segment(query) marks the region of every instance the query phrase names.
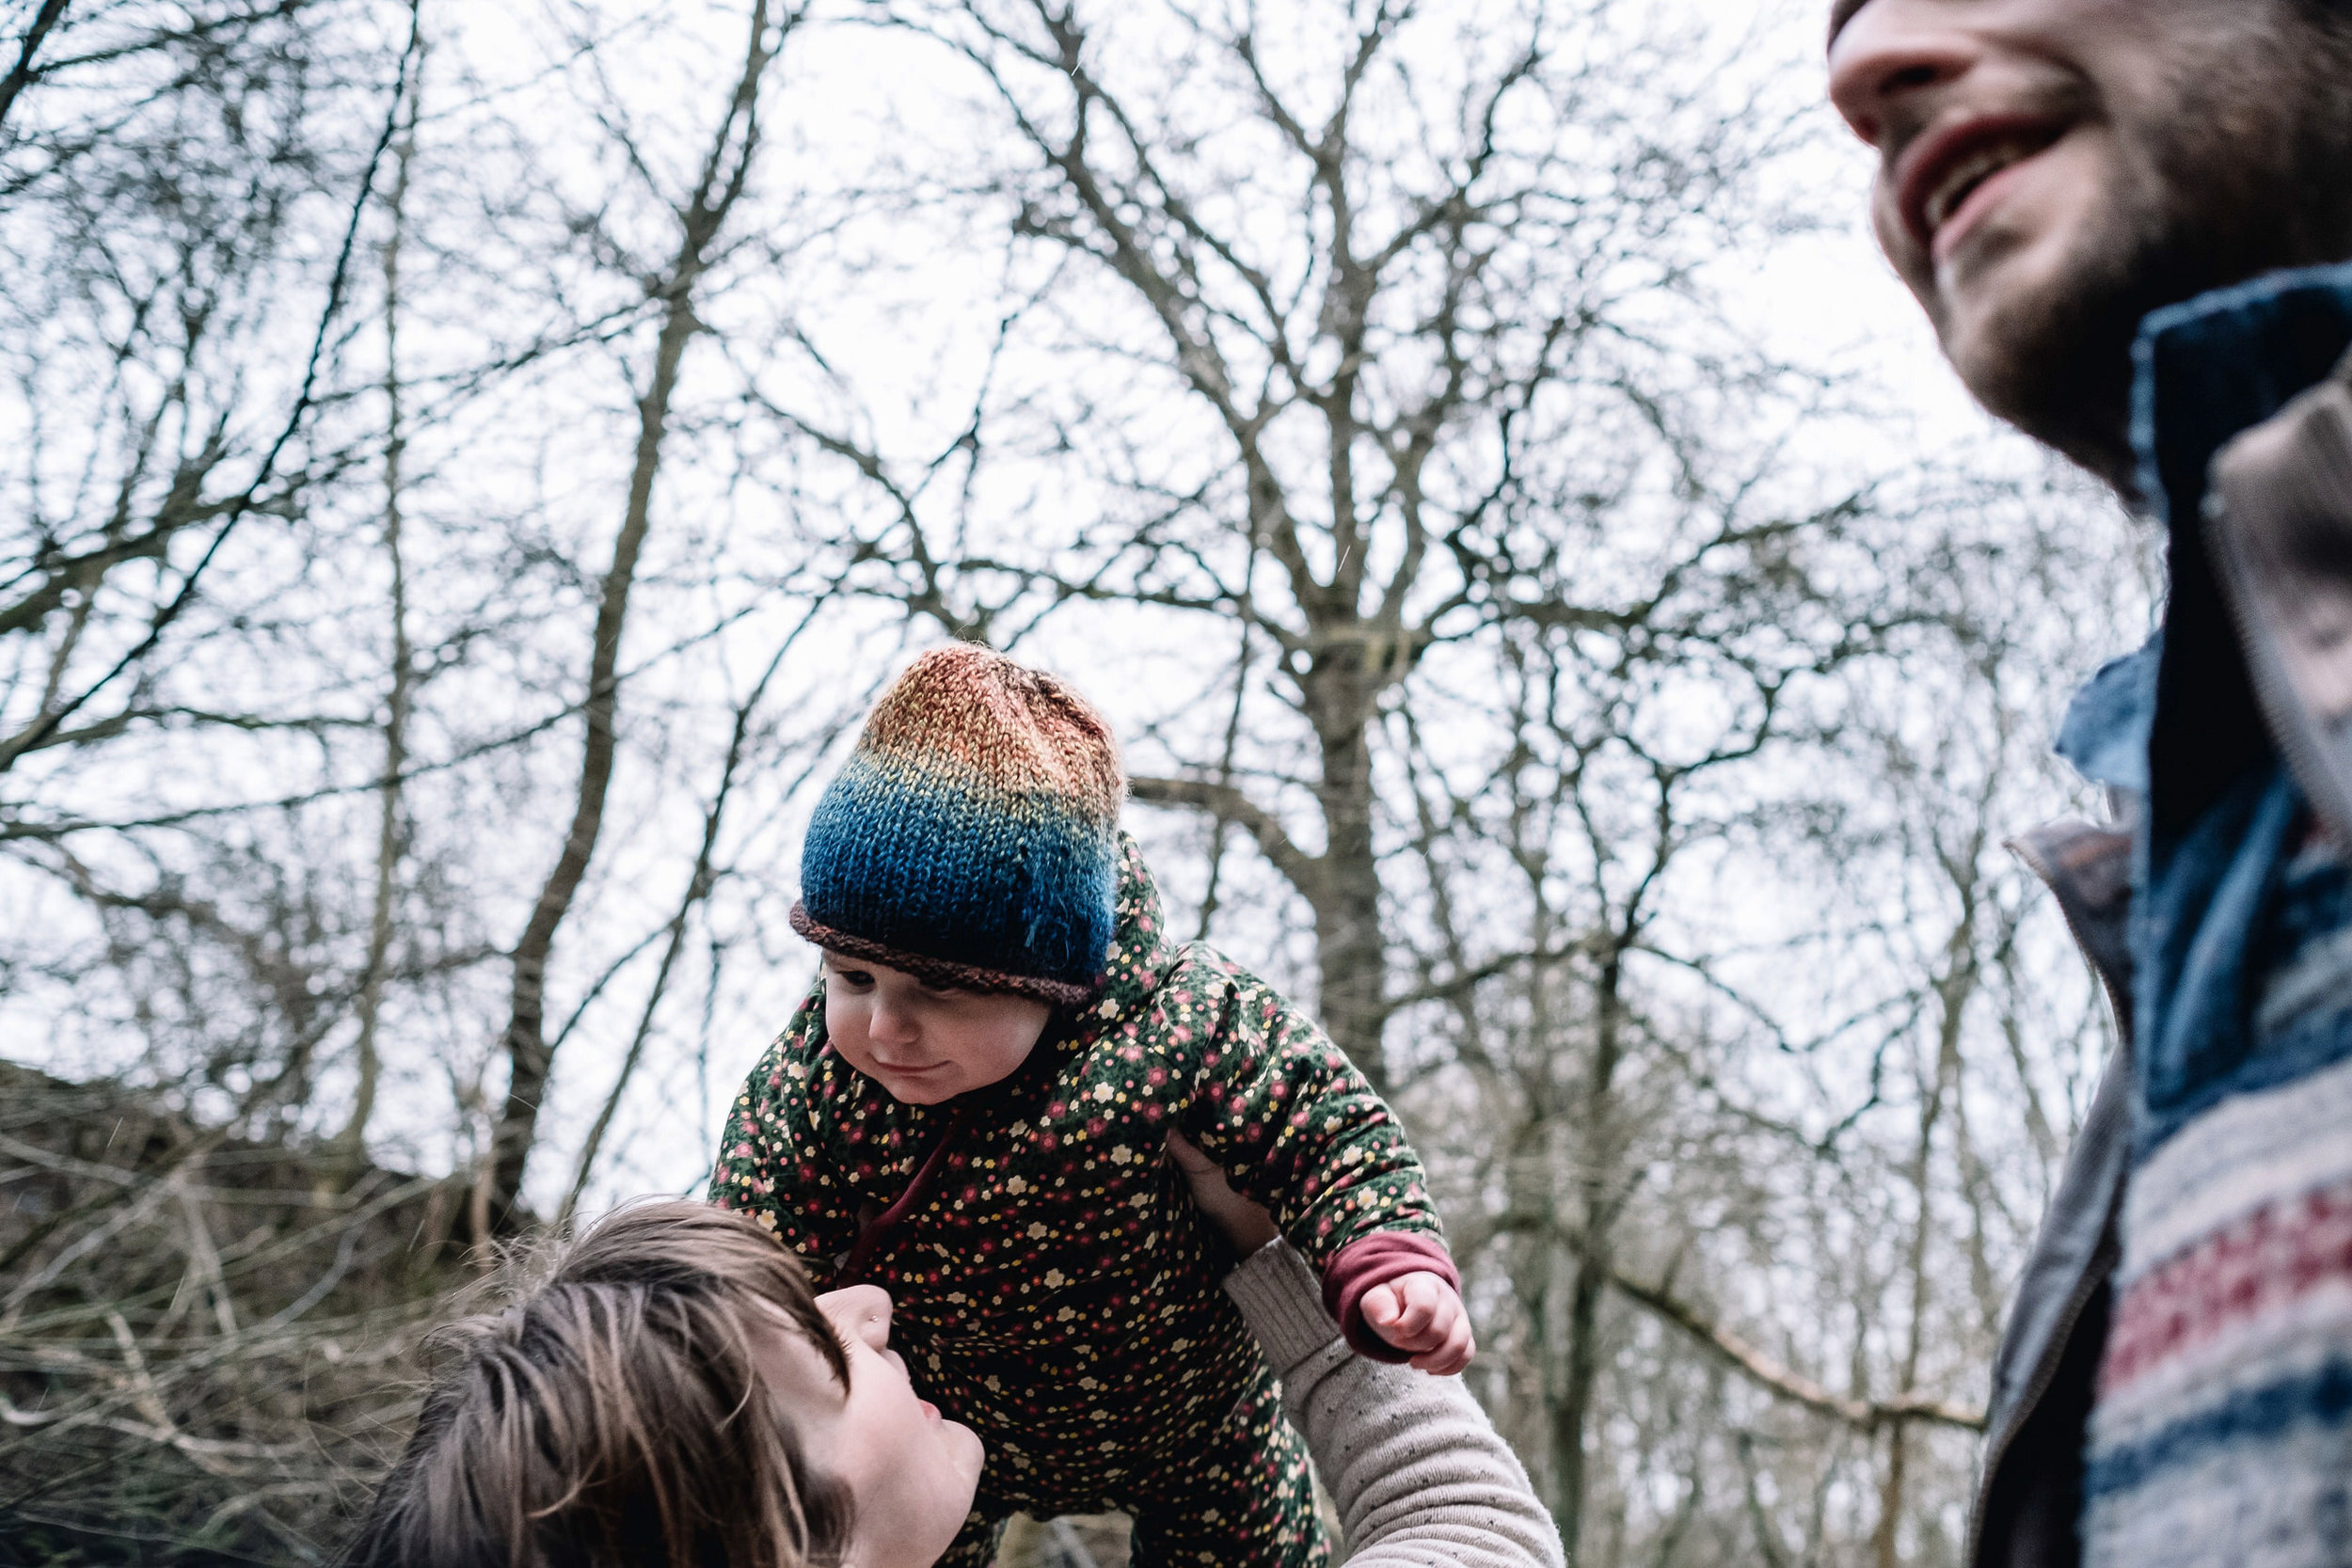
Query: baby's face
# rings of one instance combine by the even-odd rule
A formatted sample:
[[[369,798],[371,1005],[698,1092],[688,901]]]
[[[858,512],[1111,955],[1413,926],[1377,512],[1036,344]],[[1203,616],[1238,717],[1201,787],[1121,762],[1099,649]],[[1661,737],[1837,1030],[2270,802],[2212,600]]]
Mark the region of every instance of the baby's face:
[[[1046,1003],[1023,996],[938,989],[897,969],[828,951],[825,955],[827,1032],[833,1048],[853,1068],[874,1079],[901,1102],[931,1104],[1000,1082],[1020,1068],[1039,1040],[1052,1013]]]

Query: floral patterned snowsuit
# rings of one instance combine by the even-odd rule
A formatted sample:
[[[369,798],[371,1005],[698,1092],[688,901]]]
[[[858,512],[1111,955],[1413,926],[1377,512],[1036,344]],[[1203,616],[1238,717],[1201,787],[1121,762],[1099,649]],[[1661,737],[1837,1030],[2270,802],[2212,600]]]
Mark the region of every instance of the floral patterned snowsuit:
[[[714,1200],[768,1223],[822,1281],[879,1283],[895,1298],[893,1337],[921,1393],[980,1434],[989,1453],[971,1523],[943,1563],[985,1564],[1005,1517],[1124,1510],[1135,1517],[1134,1562],[1294,1565],[1326,1560],[1300,1445],[1279,1418],[1272,1374],[1218,1282],[1232,1258],[1200,1219],[1163,1144],[1179,1128],[1272,1212],[1286,1236],[1319,1268],[1369,1236],[1435,1251],[1438,1227],[1420,1164],[1389,1109],[1321,1031],[1270,988],[1200,945],[1171,946],[1152,881],[1132,840],[1125,840],[1107,984],[1083,1013],[1058,1020],[1012,1078],[938,1106],[904,1105],[827,1049],[821,978],[749,1079],[730,1116],[711,1189]]]

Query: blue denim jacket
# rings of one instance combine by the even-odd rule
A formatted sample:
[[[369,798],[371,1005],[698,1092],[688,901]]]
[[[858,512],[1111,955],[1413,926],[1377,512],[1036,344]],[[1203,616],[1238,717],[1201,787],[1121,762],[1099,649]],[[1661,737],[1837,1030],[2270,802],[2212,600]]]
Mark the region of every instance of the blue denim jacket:
[[[2076,828],[2034,853],[2115,994],[2127,1037],[2086,1121],[2022,1282],[1997,1360],[1972,1534],[1971,1563],[2075,1563],[2084,1431],[2106,1328],[2117,1206],[2132,1164],[2222,1097],[2295,1078],[2313,1063],[2352,1053],[2352,1015],[2325,1016],[2299,1029],[2258,1029],[2253,1021],[2264,980],[2301,942],[2352,919],[2352,888],[2331,856],[2317,867],[2296,859],[2311,817],[2264,716],[2243,645],[2208,548],[2203,518],[2210,467],[2223,446],[2323,380],[2352,345],[2352,265],[2274,276],[2153,314],[2137,341],[2133,437],[2140,459],[2140,491],[2169,538],[2169,594],[2162,629],[2142,650],[2108,664],[2076,697],[2059,735],[2059,753],[2129,802],[2128,894],[2090,909],[2057,861],[2122,860],[2125,838]]]

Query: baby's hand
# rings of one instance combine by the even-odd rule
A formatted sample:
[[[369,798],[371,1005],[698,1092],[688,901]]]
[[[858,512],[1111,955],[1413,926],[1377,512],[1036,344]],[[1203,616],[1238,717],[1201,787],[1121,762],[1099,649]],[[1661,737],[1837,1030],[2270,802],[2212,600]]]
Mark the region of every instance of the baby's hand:
[[[1386,1343],[1411,1355],[1410,1365],[1433,1375],[1456,1375],[1468,1366],[1475,1348],[1467,1310],[1454,1288],[1436,1273],[1418,1271],[1369,1290],[1360,1300],[1363,1322]]]

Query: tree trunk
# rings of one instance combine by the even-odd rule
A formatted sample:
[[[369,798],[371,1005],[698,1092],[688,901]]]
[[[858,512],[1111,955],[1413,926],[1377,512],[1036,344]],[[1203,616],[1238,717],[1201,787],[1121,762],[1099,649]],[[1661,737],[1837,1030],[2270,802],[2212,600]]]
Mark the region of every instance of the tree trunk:
[[[71,0],[45,0],[21,40],[18,55],[4,78],[0,78],[0,125],[4,125],[16,100],[37,73],[33,60],[49,35],[62,19]]]
[[[678,368],[696,325],[688,285],[675,289],[668,305],[647,391],[640,401],[641,427],[625,516],[603,585],[595,630],[587,697],[583,705],[586,733],[574,815],[564,847],[515,951],[511,1018],[502,1043],[511,1067],[506,1102],[496,1130],[491,1199],[496,1226],[507,1227],[519,1203],[522,1180],[552,1062],[552,1051],[545,1037],[546,975],[557,929],[567,913],[597,845],[614,759],[617,710],[617,660],[633,577],[649,525],[650,499]]]
[[[1597,978],[1594,1055],[1576,1132],[1581,1144],[1577,1184],[1581,1229],[1575,1240],[1576,1265],[1570,1292],[1564,1373],[1550,1418],[1554,1483],[1552,1508],[1571,1566],[1580,1560],[1580,1535],[1586,1506],[1584,1448],[1599,1366],[1599,1306],[1613,1271],[1611,1232],[1618,1207],[1613,1180],[1614,1077],[1624,1055],[1623,953],[1638,932],[1637,915],[1629,911],[1618,934],[1618,948],[1605,960]]]
[[[715,137],[691,204],[681,213],[682,241],[662,288],[665,308],[647,388],[639,402],[640,428],[624,516],[599,601],[583,714],[586,731],[575,810],[564,847],[514,951],[511,1017],[501,1043],[510,1065],[509,1090],[493,1136],[490,1198],[493,1226],[511,1230],[519,1211],[523,1179],[553,1062],[545,1032],[547,972],[556,934],[586,873],[599,836],[615,752],[619,653],[636,566],[649,528],[650,504],[672,401],[685,350],[699,328],[693,295],[717,237],[744,185],[756,144],[756,100],[760,80],[771,56],[766,0],[753,7],[750,46],[730,108]]]
[[[1957,877],[1963,912],[1947,941],[1945,969],[1935,987],[1940,1012],[1935,1062],[1920,1105],[1915,1156],[1909,1176],[1919,1206],[1906,1258],[1911,1288],[1906,1346],[1896,1382],[1900,1390],[1915,1388],[1924,1345],[1924,1323],[1931,1291],[1927,1260],[1933,1219],[1930,1183],[1936,1130],[1958,1074],[1960,1039],[1966,1006],[1976,987],[1979,970],[1975,947],[1977,903],[1970,883]],[[1890,1426],[1888,1457],[1872,1545],[1877,1568],[1899,1568],[1899,1530],[1907,1491],[1910,1423],[1899,1418]]]
[[[1387,1016],[1387,952],[1381,926],[1381,885],[1374,830],[1375,784],[1368,731],[1372,683],[1356,650],[1318,658],[1307,680],[1308,716],[1318,736],[1321,773],[1317,790],[1327,842],[1314,883],[1303,889],[1316,920],[1321,1020],[1333,1039],[1381,1093],[1390,1087],[1382,1044]]]
[[[1550,1504],[1570,1565],[1578,1562],[1586,1488],[1585,1439],[1598,1368],[1597,1322],[1600,1300],[1608,1281],[1608,1265],[1594,1255],[1589,1243],[1577,1254],[1567,1307],[1564,1375],[1550,1412],[1549,1435],[1552,1459],[1552,1494]]]
[[[378,1029],[392,940],[404,829],[404,774],[407,765],[409,722],[416,665],[408,629],[402,512],[405,446],[403,393],[399,366],[400,263],[405,204],[413,155],[418,87],[411,86],[405,134],[396,150],[394,177],[387,206],[390,228],[383,254],[387,419],[384,467],[386,486],[383,538],[390,576],[389,612],[392,666],[387,700],[374,887],[370,936],[358,1003],[358,1030],[355,1047],[357,1079],[350,1116],[334,1141],[345,1168],[355,1170],[362,1162],[380,1076]]]

